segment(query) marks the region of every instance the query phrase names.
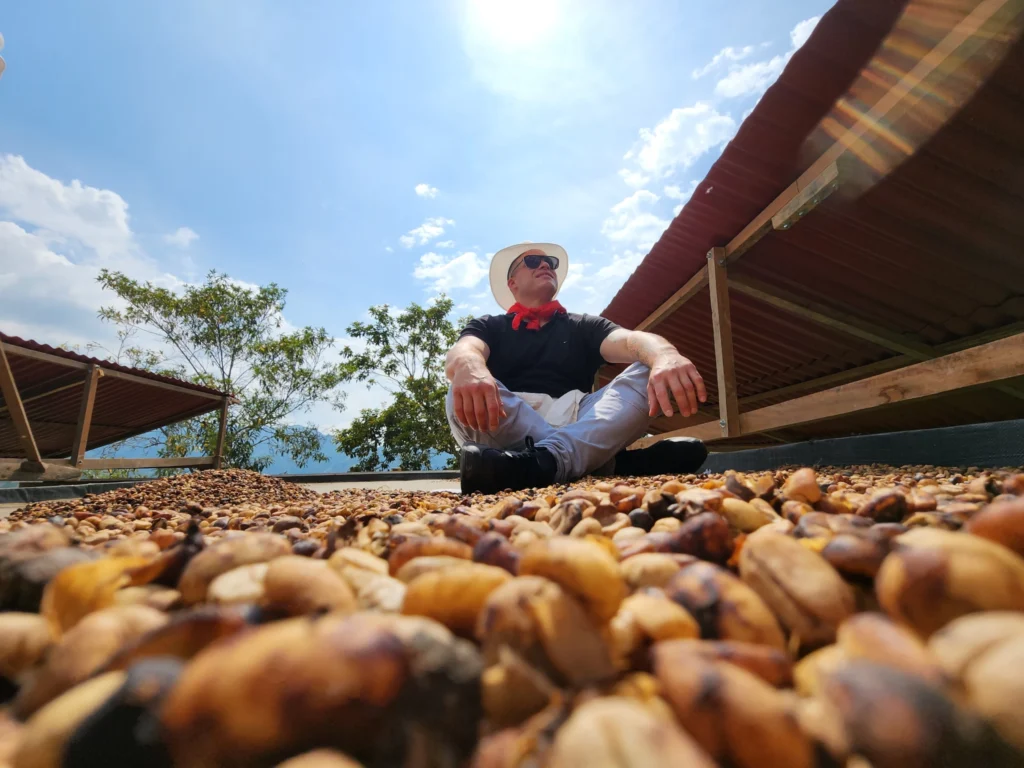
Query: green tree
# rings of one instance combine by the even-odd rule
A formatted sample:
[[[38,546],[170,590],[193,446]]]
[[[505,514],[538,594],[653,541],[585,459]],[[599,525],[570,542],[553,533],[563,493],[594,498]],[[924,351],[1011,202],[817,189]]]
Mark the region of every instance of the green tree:
[[[406,310],[394,312],[387,304],[370,308],[371,322],[355,322],[346,330],[351,338],[360,340],[364,348],[358,352],[347,346],[342,350],[343,378],[347,381],[366,382],[369,388],[381,388],[393,397],[385,407],[364,409],[348,428],[334,431],[335,447],[357,461],[351,471],[378,471],[396,467],[402,470],[428,469],[435,457],[448,456],[447,467],[457,467],[457,449],[445,416],[445,399],[448,386],[444,371],[446,351],[457,341],[458,327],[448,318],[454,303],[443,295],[427,308],[413,302]]]
[[[324,359],[334,341],[324,328],[283,329],[286,291],[275,284],[252,288],[211,270],[204,282],[175,292],[130,278],[119,272],[103,270],[97,280],[121,300],[121,306],[101,308],[100,317],[117,325],[122,346],[117,355],[136,366],[231,393],[240,402],[230,408],[225,443],[224,465],[263,471],[276,455],[287,455],[301,467],[311,461],[324,461],[319,432],[314,426],[296,424],[298,417],[319,402],[343,408],[343,368]],[[215,412],[164,428],[152,440],[162,456],[212,455],[216,446],[220,415]],[[150,337],[152,344],[125,346],[138,335]]]

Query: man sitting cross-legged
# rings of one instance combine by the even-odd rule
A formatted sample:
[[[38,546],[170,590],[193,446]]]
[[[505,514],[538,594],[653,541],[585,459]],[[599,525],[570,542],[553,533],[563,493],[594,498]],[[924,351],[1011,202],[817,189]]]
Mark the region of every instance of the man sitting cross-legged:
[[[555,244],[523,244],[503,249],[493,257],[489,274],[493,294],[507,314],[474,318],[447,355],[446,371],[450,384],[447,400],[448,422],[461,449],[460,468],[462,491],[489,493],[570,482],[593,472],[622,475],[682,474],[698,470],[708,454],[700,440],[662,441],[646,449],[624,450],[647,432],[649,420],[660,413],[673,416],[673,399],[683,416],[693,416],[706,397],[704,382],[693,364],[659,335],[624,329],[601,317],[569,313],[554,299],[568,270],[566,251]],[[599,391],[588,394],[598,369],[605,363],[633,363],[621,374]]]

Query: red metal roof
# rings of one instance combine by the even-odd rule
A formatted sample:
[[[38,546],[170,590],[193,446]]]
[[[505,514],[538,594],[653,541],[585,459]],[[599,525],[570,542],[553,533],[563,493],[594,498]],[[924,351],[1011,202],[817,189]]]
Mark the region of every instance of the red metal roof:
[[[44,458],[63,458],[70,455],[78,421],[86,370],[92,365],[98,366],[106,374],[99,379],[87,449],[96,448],[219,408],[226,393],[202,386],[0,333],[7,357],[38,447]],[[0,457],[17,458],[25,455],[9,417],[4,400],[0,395]]]
[[[1024,46],[1018,39],[1023,3],[1006,3],[1015,15],[1007,42],[982,51],[976,59],[961,60],[946,92],[930,94],[917,110],[892,127],[898,138],[921,144],[917,151],[867,190],[842,187],[788,231],[769,233],[729,268],[730,277],[752,279],[931,346],[947,344],[1024,320]],[[681,211],[602,314],[625,327],[635,327],[705,265],[708,249],[726,244],[780,194],[831,144],[838,130],[850,124],[849,108],[869,109],[947,31],[980,3],[969,0],[947,3],[839,0],[770,88]],[[730,296],[738,394],[742,401],[774,389],[897,357],[894,352],[792,315],[732,290]],[[789,439],[1024,417],[1024,400],[987,390],[961,393],[785,430]],[[650,330],[665,336],[695,362],[709,387],[709,413],[717,413],[716,371],[709,298],[706,290]],[[653,423],[654,432],[679,427],[678,420]],[[860,168],[869,180],[874,156]],[[756,408],[786,398],[757,400]],[[957,98],[968,103],[953,115]],[[995,49],[1006,58],[992,61]]]

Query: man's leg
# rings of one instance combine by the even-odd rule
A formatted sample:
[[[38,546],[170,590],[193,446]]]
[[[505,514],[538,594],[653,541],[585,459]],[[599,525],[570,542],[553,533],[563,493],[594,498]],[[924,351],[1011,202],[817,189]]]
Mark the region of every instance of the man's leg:
[[[557,482],[570,482],[603,466],[624,448],[645,434],[649,424],[647,392],[649,369],[641,363],[634,363],[602,389],[585,397],[581,404],[577,421],[552,432],[548,437],[537,441],[537,447],[546,449],[555,457],[558,468]]]
[[[555,431],[531,406],[498,382],[499,393],[506,416],[495,431],[475,430],[459,423],[455,416],[453,398],[450,389],[446,399],[447,416],[452,433],[460,447],[460,481],[463,493],[497,493],[505,489],[519,489],[525,487],[544,487],[554,482],[556,471],[555,458],[546,452],[534,450],[534,441],[548,438]]]
[[[498,382],[499,393],[506,416],[500,423],[497,429],[490,432],[475,430],[458,422],[454,412],[453,394],[449,388],[446,399],[446,412],[451,431],[457,443],[460,447],[469,442],[501,450],[520,451],[526,447],[526,438],[530,437],[535,441],[540,441],[555,431],[531,406]]]
[[[584,398],[577,422],[557,430],[554,434],[538,443],[537,447],[546,449],[555,456],[558,469],[557,482],[569,482],[600,469],[608,474],[629,475],[645,475],[676,474],[695,472],[704,463],[708,451],[700,440],[682,439],[660,442],[648,448],[626,451],[627,447],[646,433],[649,425],[647,388],[649,369],[641,363],[635,363],[602,389]]]

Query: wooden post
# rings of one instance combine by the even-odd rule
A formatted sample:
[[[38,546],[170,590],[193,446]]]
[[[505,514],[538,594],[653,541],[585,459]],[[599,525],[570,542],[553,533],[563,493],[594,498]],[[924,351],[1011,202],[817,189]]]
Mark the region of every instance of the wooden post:
[[[708,270],[715,349],[720,418],[719,423],[723,437],[732,437],[740,434],[740,422],[734,364],[732,333],[728,291],[728,279],[724,248],[712,248],[708,253]]]
[[[99,378],[103,375],[101,369],[93,364],[87,371],[77,427],[72,449],[72,459],[75,467],[81,467],[85,456]]]
[[[222,467],[228,415],[229,401],[229,397],[224,397],[221,405],[218,436],[213,466],[214,470]]]
[[[0,393],[2,393],[17,434],[27,457],[28,461],[42,467],[42,458],[36,443],[5,352],[0,344]]]

